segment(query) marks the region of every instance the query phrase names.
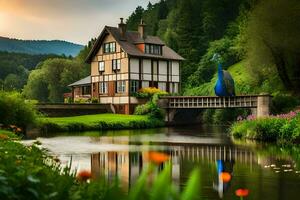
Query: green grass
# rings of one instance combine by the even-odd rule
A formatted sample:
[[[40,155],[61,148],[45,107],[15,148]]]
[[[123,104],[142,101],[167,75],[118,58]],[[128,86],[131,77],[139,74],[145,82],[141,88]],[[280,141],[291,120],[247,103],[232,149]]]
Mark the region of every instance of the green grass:
[[[248,94],[258,94],[262,92],[267,93],[273,94],[279,91],[283,91],[282,86],[278,80],[276,79],[279,77],[275,77],[271,74],[270,77],[266,77],[266,78],[263,83],[257,83],[251,72],[250,72],[246,62],[242,61],[231,66],[226,70],[229,71],[233,78],[235,82],[235,86],[236,92],[237,95]],[[215,74],[211,81],[203,84],[197,87],[191,88],[186,90],[184,94],[187,95],[205,95],[203,96],[210,95],[215,95],[214,89],[216,81],[217,81],[217,74]]]
[[[70,117],[48,118],[40,118],[40,127],[43,132],[75,132],[97,130],[111,130],[128,129],[151,128],[159,127],[164,126],[164,122],[160,120],[148,117],[149,116],[133,115],[109,114],[99,114],[95,115],[87,115]]]

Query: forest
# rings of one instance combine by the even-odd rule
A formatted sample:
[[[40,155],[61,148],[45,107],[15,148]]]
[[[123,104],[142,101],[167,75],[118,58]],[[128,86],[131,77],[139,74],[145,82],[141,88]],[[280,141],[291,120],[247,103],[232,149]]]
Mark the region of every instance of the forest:
[[[300,82],[298,77],[300,68],[299,57],[299,30],[299,24],[300,14],[299,10],[300,2],[296,0],[287,1],[281,0],[274,1],[270,0],[190,0],[165,0],[153,5],[149,3],[146,9],[141,7],[137,7],[133,14],[129,17],[127,21],[129,28],[134,30],[141,18],[146,22],[149,34],[161,36],[160,37],[187,60],[183,63],[182,76],[182,80],[188,80],[183,83],[185,93],[191,95],[196,94],[207,95],[212,92],[208,87],[212,87],[210,83],[214,76],[216,68],[211,60],[214,53],[220,53],[223,60],[222,62],[225,68],[230,70],[231,66],[235,65],[234,70],[240,71],[236,74],[236,79],[240,79],[246,83],[237,85],[239,93],[248,93],[267,92],[272,93],[280,91],[290,92],[299,95],[299,86]]]
[[[216,79],[216,65],[210,60],[215,52],[221,54],[223,67],[232,73],[236,83],[237,94],[247,94],[270,93],[285,103],[286,99],[295,101],[294,96],[299,96],[300,92],[300,47],[300,11],[300,2],[296,0],[287,1],[283,0],[200,0],[163,0],[154,4],[149,3],[146,8],[138,6],[126,20],[129,30],[135,30],[141,19],[145,21],[148,34],[157,36],[186,59],[182,64],[182,95],[214,95],[213,89]],[[69,90],[66,86],[74,81],[84,77],[89,74],[89,66],[83,62],[95,39],[91,40],[77,56],[73,58],[41,59],[35,68],[29,68],[25,65],[17,63],[14,67],[9,67],[12,71],[6,73],[6,77],[9,73],[18,74],[22,65],[30,71],[27,83],[22,90],[27,98],[53,102],[62,101],[62,94]],[[4,74],[0,78],[4,78]]]

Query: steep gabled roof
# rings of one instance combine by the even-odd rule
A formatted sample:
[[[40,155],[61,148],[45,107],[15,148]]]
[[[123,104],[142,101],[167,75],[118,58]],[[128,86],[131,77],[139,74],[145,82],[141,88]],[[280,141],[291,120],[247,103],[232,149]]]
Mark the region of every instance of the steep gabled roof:
[[[69,85],[67,86],[71,87],[76,86],[86,85],[90,85],[91,83],[91,76],[88,76],[84,78]]]
[[[126,32],[125,36],[122,36],[119,30],[119,28],[106,26],[105,27],[95,43],[88,56],[86,59],[86,62],[91,63],[92,60],[99,50],[102,44],[104,39],[107,34],[111,34],[119,44],[121,47],[128,55],[136,57],[157,58],[163,59],[178,60],[184,60],[184,58],[177,54],[177,53],[167,46],[164,43],[159,37],[155,36],[148,36],[144,39],[141,38],[138,32],[130,31],[126,31]],[[162,55],[145,54],[134,45],[144,43],[160,45],[162,46]]]

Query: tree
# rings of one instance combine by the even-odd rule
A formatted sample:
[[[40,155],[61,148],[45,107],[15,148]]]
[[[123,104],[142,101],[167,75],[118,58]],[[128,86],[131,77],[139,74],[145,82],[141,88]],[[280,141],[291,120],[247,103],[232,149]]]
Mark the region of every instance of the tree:
[[[135,9],[135,10],[129,17],[126,21],[128,30],[133,30],[131,31],[137,30],[139,24],[143,16],[144,11],[143,7],[139,6]]]
[[[4,83],[4,89],[7,91],[18,90],[20,89],[22,85],[21,85],[22,83],[19,76],[15,74],[10,74],[5,78]]]
[[[298,8],[300,8],[300,2],[297,0],[288,0],[290,1],[280,0],[275,1],[269,0],[260,1],[251,14],[249,24],[247,30],[249,40],[247,45],[248,47],[247,54],[253,74],[257,77],[259,82],[261,82],[271,73],[279,76],[286,89],[300,95],[300,82],[299,78],[300,70],[300,23],[299,25],[300,17],[300,13]]]
[[[31,72],[29,76],[28,81],[24,88],[23,93],[27,98],[32,99],[38,100],[40,102],[47,102],[48,100],[49,93],[48,86],[46,79],[46,75],[43,69],[36,69]]]
[[[30,75],[26,87],[25,85],[24,94],[27,98],[36,99],[40,101],[61,102],[63,101],[63,93],[71,91],[67,86],[72,83],[84,77],[85,75],[85,70],[82,64],[75,60],[57,58],[55,59],[49,59],[41,63],[38,67],[38,69],[33,71]]]

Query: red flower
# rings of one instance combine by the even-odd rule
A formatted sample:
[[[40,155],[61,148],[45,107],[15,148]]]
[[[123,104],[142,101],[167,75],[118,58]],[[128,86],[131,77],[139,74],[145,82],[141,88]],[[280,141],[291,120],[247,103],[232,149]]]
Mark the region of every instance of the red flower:
[[[248,196],[249,192],[249,190],[248,189],[244,189],[240,188],[242,189],[237,189],[235,192],[236,196],[240,197],[244,197]]]
[[[92,177],[91,172],[87,170],[84,170],[80,171],[77,175],[77,179],[80,181],[86,181]]]
[[[228,182],[231,180],[231,177],[230,173],[226,172],[222,172],[220,175],[220,179],[221,178],[223,182],[227,183]]]

